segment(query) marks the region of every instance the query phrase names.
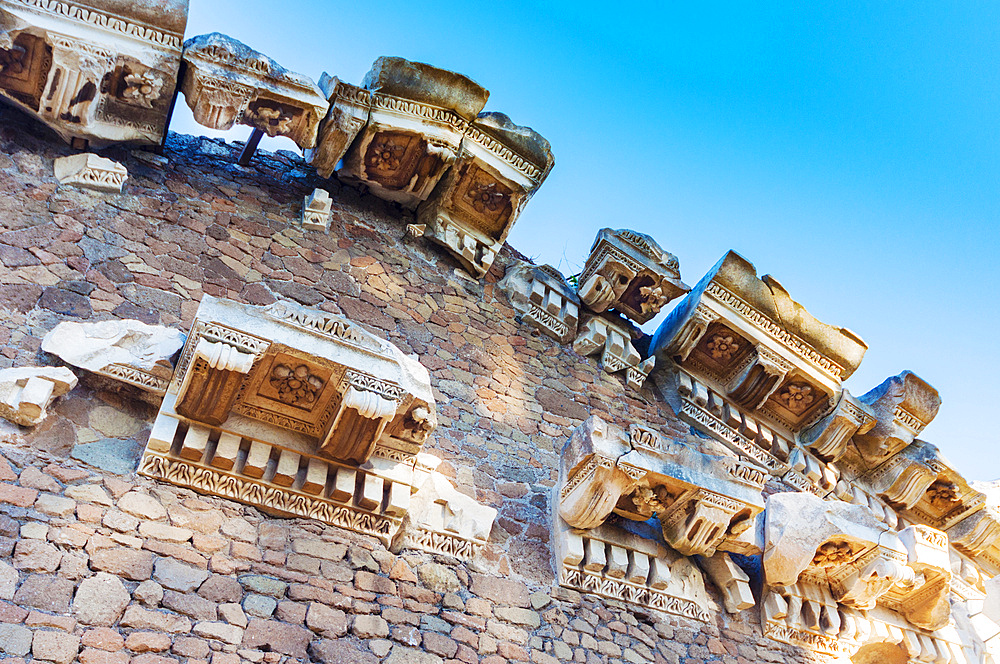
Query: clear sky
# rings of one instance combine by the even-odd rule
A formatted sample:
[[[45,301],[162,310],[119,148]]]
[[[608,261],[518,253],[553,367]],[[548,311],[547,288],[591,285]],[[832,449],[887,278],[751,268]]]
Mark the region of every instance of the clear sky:
[[[969,480],[1000,478],[998,438],[991,428],[1000,390],[992,371],[1000,365],[1000,342],[986,334],[1000,326],[995,292],[1000,284],[996,238],[1000,201],[1000,4],[994,2],[760,3],[524,2],[509,0],[451,2],[192,0],[187,36],[224,31],[316,81],[323,70],[358,84],[377,56],[396,55],[464,73],[492,91],[487,109],[502,111],[551,140],[557,166],[521,216],[508,240],[521,252],[570,274],[579,271],[597,231],[604,226],[645,231],[680,259],[683,278],[692,285],[731,247],[779,281],[820,320],[851,328],[871,346],[865,360],[846,386],[856,395],[909,368],[938,388],[945,403],[922,437],[938,446]],[[212,133],[194,123],[182,100],[171,129],[186,133]],[[292,144],[264,138],[262,149],[285,149]],[[226,137],[243,140],[250,130],[239,126]]]

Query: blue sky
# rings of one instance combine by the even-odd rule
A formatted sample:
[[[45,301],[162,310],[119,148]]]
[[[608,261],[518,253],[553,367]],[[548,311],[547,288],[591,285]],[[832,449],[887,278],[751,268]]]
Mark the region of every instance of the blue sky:
[[[396,55],[465,73],[492,91],[488,106],[540,131],[553,145],[557,165],[508,238],[517,249],[568,274],[578,272],[598,229],[628,227],[651,235],[680,259],[683,278],[692,285],[731,247],[755,263],[760,274],[771,273],[817,317],[855,330],[870,346],[866,359],[846,386],[857,395],[906,368],[915,371],[941,391],[942,411],[921,437],[938,445],[968,478],[1000,478],[1000,452],[990,424],[1000,391],[991,371],[1000,364],[1000,346],[989,334],[1000,325],[994,291],[1000,284],[996,236],[1000,205],[1000,4],[991,2],[767,3],[517,2],[362,2],[191,0],[188,35],[222,31],[267,54],[286,67],[317,79],[324,70],[358,84],[378,55]],[[207,135],[179,102],[172,130]],[[262,149],[288,148],[290,144],[264,138]],[[242,140],[250,131],[240,126],[227,137]]]

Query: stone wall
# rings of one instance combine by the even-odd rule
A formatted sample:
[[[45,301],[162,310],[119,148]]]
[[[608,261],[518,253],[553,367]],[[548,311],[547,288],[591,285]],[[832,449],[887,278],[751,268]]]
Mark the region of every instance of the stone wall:
[[[728,615],[712,587],[713,623],[690,621],[559,588],[554,580],[550,493],[558,478],[559,452],[571,431],[592,414],[622,426],[640,421],[682,441],[694,436],[648,388],[637,392],[567,347],[518,322],[506,296],[495,287],[513,253],[506,249],[482,281],[471,280],[447,254],[404,232],[413,213],[317,175],[292,153],[257,153],[248,169],[236,165],[239,147],[208,139],[171,135],[163,155],[113,148],[103,153],[128,167],[124,194],[98,194],[57,186],[52,163],[71,150],[15,111],[0,109],[0,185],[5,190],[0,218],[0,367],[59,363],[39,350],[42,337],[60,321],[130,318],[187,329],[204,293],[256,305],[287,299],[345,316],[413,354],[431,371],[440,424],[424,449],[444,460],[439,469],[464,492],[500,511],[488,543],[471,563],[411,552],[394,554],[372,539],[309,521],[270,518],[251,508],[152,482],[133,474],[157,407],[132,392],[91,374],[33,431],[0,422],[7,463],[0,464],[3,564],[0,573],[0,650],[14,656],[57,662],[86,662],[247,661],[404,662],[687,662],[817,661],[818,656],[763,638],[757,610]],[[303,231],[297,224],[304,196],[318,186],[330,190],[334,211],[329,233]]]

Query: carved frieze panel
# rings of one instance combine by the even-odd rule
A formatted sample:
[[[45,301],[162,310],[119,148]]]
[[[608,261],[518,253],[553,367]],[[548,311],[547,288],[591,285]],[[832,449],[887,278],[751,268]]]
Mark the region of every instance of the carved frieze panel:
[[[463,265],[475,275],[482,275],[488,270],[527,201],[543,182],[554,164],[549,142],[529,128],[516,125],[505,115],[498,113],[483,113],[470,124],[464,136],[458,158],[439,184],[432,195],[418,210],[418,219],[427,226],[426,236],[450,249]]]
[[[572,342],[577,335],[580,303],[575,291],[558,271],[547,265],[537,266],[521,261],[516,261],[507,267],[506,275],[499,283],[499,287],[506,292],[522,321],[536,327],[546,334],[565,344]]]
[[[690,290],[680,279],[679,262],[675,256],[665,251],[649,236],[629,230],[602,229],[598,234],[579,279],[579,292],[582,302],[595,313],[602,313],[612,309],[641,324],[650,321],[669,302]]]
[[[705,622],[712,620],[703,575],[693,561],[649,539],[610,524],[587,530],[571,528],[557,518],[554,540],[559,584],[581,592],[590,593],[642,607]]]
[[[237,123],[258,129],[271,137],[282,136],[289,138],[304,149],[315,147],[319,123],[327,114],[328,104],[326,95],[308,77],[288,71],[273,60],[230,37],[217,32],[192,38],[185,42],[183,56],[187,69],[181,88],[196,120],[203,125],[215,130],[227,130]]]
[[[113,143],[160,144],[178,76],[181,57],[181,44],[187,20],[188,0],[113,2],[97,7],[92,3],[5,0],[0,3],[0,96],[43,121],[67,142],[77,140],[98,147]]]
[[[718,440],[742,457],[775,475],[781,475],[789,469],[788,460],[792,442],[774,429],[771,424],[756,417],[752,414],[745,414],[725,397],[693,377],[682,369],[676,369],[673,375],[676,379],[677,391],[680,401],[679,418]]]

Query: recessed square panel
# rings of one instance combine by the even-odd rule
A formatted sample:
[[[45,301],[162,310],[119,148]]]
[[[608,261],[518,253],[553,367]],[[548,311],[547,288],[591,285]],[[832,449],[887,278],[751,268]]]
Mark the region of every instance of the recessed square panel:
[[[243,415],[315,437],[324,435],[332,417],[332,410],[339,404],[340,395],[337,389],[344,373],[344,367],[297,354],[286,348],[273,347],[256,364],[241,393],[233,410]]]
[[[723,381],[727,380],[739,369],[745,366],[745,362],[754,350],[754,345],[747,339],[720,322],[715,322],[710,325],[689,358],[707,369],[710,374]]]
[[[817,412],[827,408],[830,400],[828,394],[823,390],[797,376],[793,376],[786,379],[771,395],[764,406],[781,420],[797,426],[812,419]]]

